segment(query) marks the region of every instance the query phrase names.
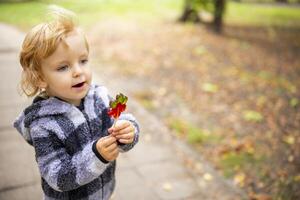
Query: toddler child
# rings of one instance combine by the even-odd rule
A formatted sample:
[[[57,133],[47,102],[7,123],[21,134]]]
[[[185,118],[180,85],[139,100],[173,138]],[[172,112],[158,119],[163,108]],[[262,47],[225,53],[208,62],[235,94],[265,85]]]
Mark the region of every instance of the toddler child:
[[[69,199],[73,200],[82,199],[109,199],[115,187],[115,178],[116,160],[120,152],[125,152],[131,149],[138,141],[139,127],[134,117],[130,114],[121,114],[116,125],[112,128],[113,120],[107,114],[110,98],[105,87],[92,84],[92,74],[88,65],[89,53],[89,45],[82,31],[75,26],[73,13],[63,9],[55,9],[55,19],[35,26],[25,37],[20,54],[20,62],[23,70],[21,85],[24,92],[27,96],[35,96],[33,103],[23,111],[14,123],[14,127],[18,130],[28,143],[34,147],[36,159],[41,176],[41,182],[44,195],[44,199]]]

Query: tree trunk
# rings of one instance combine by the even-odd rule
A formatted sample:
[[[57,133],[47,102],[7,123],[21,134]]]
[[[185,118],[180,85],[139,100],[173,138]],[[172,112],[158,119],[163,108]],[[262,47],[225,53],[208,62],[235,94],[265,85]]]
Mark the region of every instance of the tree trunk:
[[[222,32],[223,20],[223,15],[225,8],[225,0],[214,0],[214,8],[215,6],[214,15],[214,19],[213,23],[214,29],[217,33],[221,33]]]
[[[183,22],[187,22],[188,21],[193,22],[195,23],[200,22],[200,17],[199,19],[198,11],[194,8],[193,8],[189,2],[189,0],[185,0],[185,4],[183,13],[181,17],[180,16],[179,21]]]
[[[276,0],[276,2],[281,3],[288,3],[288,0]]]

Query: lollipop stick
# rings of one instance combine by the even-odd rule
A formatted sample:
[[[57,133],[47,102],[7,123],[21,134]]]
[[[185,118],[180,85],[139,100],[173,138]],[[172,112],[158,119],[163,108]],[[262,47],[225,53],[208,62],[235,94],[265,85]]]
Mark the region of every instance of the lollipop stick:
[[[118,119],[118,117],[114,120],[113,127],[114,128]]]

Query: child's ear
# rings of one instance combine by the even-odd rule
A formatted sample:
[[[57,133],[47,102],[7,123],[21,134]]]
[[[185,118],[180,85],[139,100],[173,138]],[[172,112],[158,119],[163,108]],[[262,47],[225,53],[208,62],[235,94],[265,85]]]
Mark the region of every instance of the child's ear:
[[[41,78],[39,78],[38,85],[38,87],[42,89],[42,88],[46,89],[48,85],[46,81],[45,81]]]

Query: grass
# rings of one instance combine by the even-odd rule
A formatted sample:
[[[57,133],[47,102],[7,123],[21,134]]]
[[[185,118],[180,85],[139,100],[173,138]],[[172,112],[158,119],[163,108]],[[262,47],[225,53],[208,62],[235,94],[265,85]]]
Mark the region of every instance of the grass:
[[[231,24],[245,25],[266,26],[292,27],[296,26],[300,27],[300,7],[284,6],[274,6],[266,4],[258,4],[244,3],[230,2],[227,6],[227,11],[225,17],[225,21]]]
[[[0,21],[6,23],[18,26],[22,29],[28,28],[29,27],[40,22],[41,20],[39,16],[43,16],[43,12],[46,8],[46,5],[42,3],[38,2],[28,2],[24,3],[1,3],[0,6]]]
[[[78,16],[80,23],[86,26],[90,26],[97,21],[114,16],[125,18],[133,18],[145,20],[158,17],[161,18],[166,17],[171,14],[178,11],[179,12],[181,7],[180,2],[182,1],[162,0],[154,0],[150,1],[144,0],[135,1],[131,0],[89,0],[88,2],[84,0],[44,0],[34,1],[16,3],[0,3],[0,21],[18,26],[24,29],[28,28],[43,20],[44,13],[47,11],[47,6],[51,4],[55,4],[74,11]]]
[[[224,176],[227,177],[233,177],[236,172],[239,171],[244,168],[249,166],[250,165],[253,167],[257,167],[257,164],[258,166],[262,159],[263,158],[255,158],[254,155],[246,152],[229,152],[231,153],[224,154],[220,161],[220,164],[222,168]]]
[[[182,119],[174,118],[170,118],[168,121],[169,127],[174,130],[176,134],[180,137],[185,137],[190,143],[207,144],[216,143],[220,142],[222,138],[208,130],[197,127],[194,125]]]
[[[183,2],[183,0],[141,0],[137,1],[131,0],[89,0],[88,2],[84,0],[42,0],[38,1],[32,1],[17,3],[0,3],[0,21],[18,26],[23,29],[26,29],[41,21],[49,4],[56,4],[74,11],[79,17],[80,23],[86,26],[92,26],[92,24],[102,19],[113,17],[132,18],[144,20],[153,19],[160,19],[168,17],[177,18],[181,13]],[[230,24],[268,26],[300,26],[300,16],[299,7],[289,7],[244,3],[228,2],[225,18],[226,23]]]

